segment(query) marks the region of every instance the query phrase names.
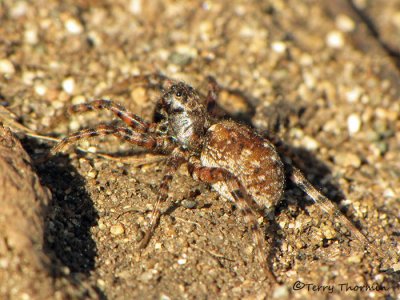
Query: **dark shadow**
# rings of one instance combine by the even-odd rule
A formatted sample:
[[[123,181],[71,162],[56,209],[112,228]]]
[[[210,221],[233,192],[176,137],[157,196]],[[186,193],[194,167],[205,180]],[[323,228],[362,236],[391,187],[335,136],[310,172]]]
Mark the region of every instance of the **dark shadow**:
[[[369,16],[368,14],[361,9],[358,8],[355,4],[353,0],[348,0],[349,5],[367,27],[372,36],[377,40],[384,50],[393,61],[399,70],[400,66],[400,53],[395,49],[394,49],[383,40],[379,31],[374,22]]]
[[[88,194],[85,189],[85,182],[76,169],[66,157],[60,155],[34,166],[39,177],[42,185],[50,189],[52,196],[44,217],[44,234],[43,238],[45,254],[49,257],[51,264],[49,272],[54,278],[64,277],[75,286],[80,286],[81,279],[89,276],[91,271],[95,269],[95,257],[97,253],[96,245],[91,235],[90,230],[97,223],[98,215]],[[48,149],[33,139],[26,139],[22,141],[24,147],[31,156],[33,161],[41,157],[32,153],[40,151],[47,155]],[[95,292],[100,299],[106,299],[105,295],[95,287],[91,287],[91,292]]]

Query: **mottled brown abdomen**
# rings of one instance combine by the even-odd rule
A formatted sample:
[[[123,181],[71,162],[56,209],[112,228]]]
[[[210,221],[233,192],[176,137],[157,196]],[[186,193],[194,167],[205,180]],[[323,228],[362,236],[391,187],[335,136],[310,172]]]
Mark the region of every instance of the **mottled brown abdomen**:
[[[284,175],[283,164],[273,145],[267,140],[257,135],[246,126],[230,121],[223,121],[210,127],[206,135],[206,142],[200,157],[203,166],[212,167],[220,167],[229,171],[238,178],[248,193],[256,203],[260,206],[268,208],[275,205],[282,197],[284,186]],[[234,201],[225,182],[218,182],[212,187],[225,197],[234,202]]]

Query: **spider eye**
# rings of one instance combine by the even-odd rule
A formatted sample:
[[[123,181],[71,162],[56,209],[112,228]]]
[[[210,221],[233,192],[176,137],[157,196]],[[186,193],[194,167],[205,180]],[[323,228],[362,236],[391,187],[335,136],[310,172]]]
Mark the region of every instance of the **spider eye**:
[[[181,91],[177,91],[175,94],[176,97],[181,97],[182,96],[182,92]]]

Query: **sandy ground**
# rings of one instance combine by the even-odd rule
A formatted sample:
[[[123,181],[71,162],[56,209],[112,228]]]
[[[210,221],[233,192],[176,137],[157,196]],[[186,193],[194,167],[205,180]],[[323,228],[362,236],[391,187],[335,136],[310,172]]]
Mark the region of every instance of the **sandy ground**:
[[[400,299],[400,197],[400,107],[399,62],[400,2],[392,0],[374,1],[226,1],[99,1],[95,0],[41,1],[2,0],[0,6],[0,121],[4,123],[0,136],[0,204],[0,299],[257,299],[270,298],[357,299],[361,298]],[[297,163],[313,184],[340,206],[342,210],[384,254],[380,256],[362,251],[341,226],[325,215],[296,187],[288,181],[284,197],[274,211],[260,221],[271,249],[268,255],[274,272],[281,284],[274,286],[262,279],[251,236],[239,211],[207,186],[190,179],[184,166],[177,173],[172,184],[169,205],[147,248],[142,252],[137,249],[157,195],[165,164],[160,158],[144,156],[141,151],[113,138],[102,138],[81,142],[81,149],[117,154],[117,160],[71,148],[43,164],[33,162],[46,154],[54,142],[32,137],[32,133],[61,138],[76,130],[114,120],[109,113],[93,113],[69,117],[64,114],[69,105],[100,97],[113,99],[150,121],[160,91],[131,81],[133,75],[157,73],[190,83],[203,93],[207,93],[206,76],[213,75],[221,86],[220,103],[231,116],[254,127],[258,132],[272,131],[286,141],[298,158]]]

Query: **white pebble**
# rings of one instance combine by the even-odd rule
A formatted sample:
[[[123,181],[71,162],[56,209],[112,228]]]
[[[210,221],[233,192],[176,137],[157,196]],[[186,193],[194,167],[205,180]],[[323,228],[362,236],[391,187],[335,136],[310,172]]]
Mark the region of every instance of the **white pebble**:
[[[354,113],[355,114],[351,114],[347,119],[347,123],[349,134],[352,135],[356,133],[360,130],[361,126],[361,119],[359,115]]]
[[[351,18],[346,15],[343,14],[339,14],[336,18],[336,25],[341,31],[346,32],[352,32],[355,28],[355,23]]]
[[[280,41],[276,41],[272,43],[272,50],[277,53],[281,54],[285,52],[287,48],[286,44],[284,42]]]
[[[392,190],[394,189],[388,188],[386,189],[385,189],[383,194],[385,198],[394,198],[396,195],[394,191]]]
[[[98,223],[98,227],[101,231],[102,230],[106,229],[106,225],[101,221]]]
[[[82,33],[83,29],[83,27],[80,22],[79,23],[76,19],[70,18],[65,21],[64,25],[68,32],[72,34],[78,34]]]
[[[97,148],[95,146],[91,146],[87,148],[87,151],[91,153],[96,153],[97,152]]]
[[[101,287],[105,287],[106,285],[105,281],[101,279],[97,279],[97,285]]]
[[[56,109],[60,109],[65,108],[65,103],[63,101],[55,100],[56,101],[52,101],[51,105]]]
[[[362,162],[361,161],[361,160],[356,154],[348,152],[338,152],[334,158],[334,161],[335,163],[344,167],[350,167],[359,168]]]
[[[22,74],[22,80],[24,83],[24,84],[28,85],[32,85],[34,80],[36,76],[34,72],[28,71],[24,71]]]
[[[289,294],[287,287],[284,285],[280,285],[282,286],[278,286],[274,289],[272,297],[273,299],[286,298],[290,295]]]
[[[80,127],[80,123],[78,121],[74,121],[74,120],[70,122],[69,125],[69,129],[73,131],[77,131]]]
[[[87,102],[86,98],[82,95],[78,95],[74,97],[73,97],[71,101],[72,104],[74,105],[81,104]]]
[[[9,75],[15,73],[15,69],[13,64],[10,60],[6,59],[0,59],[0,73],[4,74],[8,74]]]
[[[363,91],[361,87],[357,86],[353,88],[345,93],[346,99],[349,103],[353,103],[359,100],[360,97]]]
[[[187,260],[188,259],[182,258],[180,259],[178,259],[178,263],[179,265],[183,265],[186,264]]]
[[[122,224],[120,223],[118,223],[116,224],[112,226],[111,225],[110,232],[111,234],[116,236],[119,235],[123,234],[125,231],[125,230]]]
[[[400,28],[400,11],[397,11],[392,17],[392,22],[399,30]]]
[[[44,85],[40,83],[36,84],[35,83],[34,89],[35,93],[40,96],[44,96],[47,92],[47,87]]]
[[[339,31],[336,30],[329,32],[326,38],[326,43],[329,47],[339,49],[337,48],[342,48],[344,44],[344,37],[342,33]]]
[[[400,263],[397,263],[393,265],[393,269],[395,273],[396,272],[400,271]]]
[[[304,136],[304,137],[302,142],[304,146],[307,150],[314,151],[318,149],[319,145],[318,141],[313,138],[309,136]]]
[[[142,1],[140,0],[131,0],[130,3],[129,8],[130,12],[134,14],[135,15],[139,15],[141,13],[142,9]]]
[[[31,45],[34,45],[38,43],[38,33],[36,29],[31,28],[26,30],[25,30],[24,34],[24,38],[25,42]]]
[[[311,55],[304,53],[305,54],[301,54],[299,61],[299,63],[303,66],[309,66],[313,64],[313,59]]]
[[[15,18],[21,17],[25,15],[27,13],[28,9],[28,3],[27,3],[23,1],[15,1],[15,5],[11,8],[11,12],[10,15]]]
[[[70,95],[74,93],[75,87],[75,82],[74,78],[70,77],[69,77],[65,79],[64,79],[62,83],[62,87],[65,92]]]

